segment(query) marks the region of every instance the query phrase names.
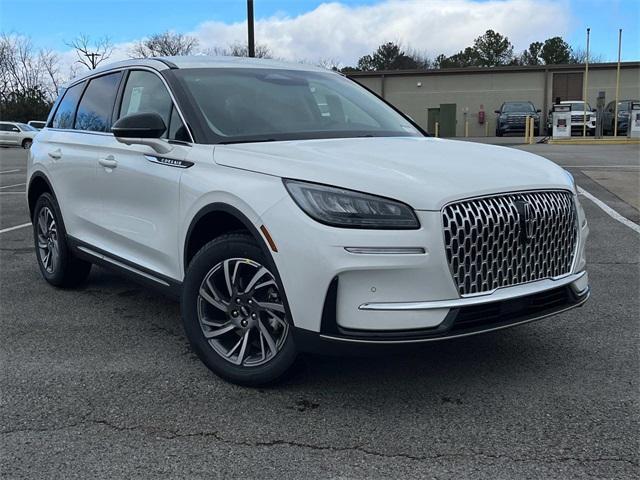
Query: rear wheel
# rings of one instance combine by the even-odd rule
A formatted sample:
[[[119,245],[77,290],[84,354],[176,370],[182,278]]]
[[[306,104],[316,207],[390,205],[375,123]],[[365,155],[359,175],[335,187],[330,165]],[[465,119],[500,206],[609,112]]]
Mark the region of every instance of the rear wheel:
[[[267,258],[253,238],[244,234],[229,234],[209,242],[195,256],[189,266],[183,287],[181,309],[185,332],[193,348],[203,362],[215,373],[227,380],[241,385],[254,386],[275,382],[286,374],[296,359],[296,351],[292,336],[292,323],[286,305],[284,294],[275,275],[275,267],[271,259]]]
[[[67,245],[66,236],[57,204],[53,196],[48,193],[43,193],[36,202],[32,221],[37,260],[42,275],[48,283],[60,287],[73,287],[85,282],[90,272],[92,264],[75,257]]]

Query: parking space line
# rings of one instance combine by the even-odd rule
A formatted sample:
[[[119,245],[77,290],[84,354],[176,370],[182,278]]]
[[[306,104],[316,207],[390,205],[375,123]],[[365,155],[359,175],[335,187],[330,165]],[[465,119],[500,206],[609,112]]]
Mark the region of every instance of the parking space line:
[[[20,169],[13,169],[15,170],[10,170],[0,171],[0,174],[4,174],[20,172],[22,170]]]
[[[633,222],[620,214],[605,203],[585,190],[581,187],[578,187],[578,192],[593,202],[611,217],[635,231],[635,232],[640,233],[640,225]]]
[[[10,227],[0,230],[0,234],[16,230],[23,228],[28,227],[32,225],[31,223],[26,223],[24,224],[11,227]]]
[[[26,186],[26,183],[21,183],[19,184],[9,185],[0,187],[0,189],[5,189],[15,187],[22,186]]]
[[[584,169],[593,168],[640,168],[640,165],[563,165],[563,168],[586,168]]]

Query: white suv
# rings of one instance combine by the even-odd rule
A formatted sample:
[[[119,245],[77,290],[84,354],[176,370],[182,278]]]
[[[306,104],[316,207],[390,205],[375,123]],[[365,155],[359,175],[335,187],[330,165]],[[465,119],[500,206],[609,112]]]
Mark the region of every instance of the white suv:
[[[427,137],[412,121],[365,89],[337,73],[298,64],[235,58],[180,57],[124,61],[91,72],[68,85],[30,151],[28,197],[40,270],[47,282],[68,288],[87,279],[92,263],[105,265],[180,296],[184,329],[195,351],[211,370],[233,382],[254,386],[279,379],[291,366],[299,352],[331,349],[349,352],[363,346],[400,346],[474,334],[529,322],[582,304],[590,294],[583,250],[588,230],[571,175],[553,163],[523,151]]]
[[[0,146],[20,146],[26,149],[30,148],[33,142],[34,137],[38,132],[38,130],[30,125],[18,122],[0,122]]]

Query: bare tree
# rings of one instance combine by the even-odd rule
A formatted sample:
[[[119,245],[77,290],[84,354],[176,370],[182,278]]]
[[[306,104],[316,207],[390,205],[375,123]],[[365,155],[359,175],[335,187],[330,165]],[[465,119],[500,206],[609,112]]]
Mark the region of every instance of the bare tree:
[[[248,45],[238,42],[226,46],[226,48],[219,47],[215,47],[207,51],[208,54],[213,55],[225,56],[248,57]],[[270,49],[267,45],[261,44],[255,44],[255,58],[264,58],[268,59],[273,57]]]
[[[585,49],[580,48],[576,48],[571,50],[571,55],[569,59],[568,63],[573,64],[584,64],[587,59],[587,53]],[[604,56],[590,52],[589,57],[589,63],[602,63],[604,60]]]
[[[81,34],[66,45],[74,49],[78,58],[76,62],[84,66],[90,70],[94,70],[103,62],[110,58],[113,52],[113,46],[108,35],[93,41],[87,34]]]
[[[136,58],[140,57],[144,58],[162,56],[170,56],[187,55],[192,54],[198,45],[198,40],[194,37],[173,32],[167,31],[163,33],[153,35],[139,42],[130,50],[129,54],[132,58]]]
[[[316,65],[322,68],[329,70],[335,71],[339,71],[341,66],[341,62],[338,60],[334,58],[320,58],[316,63]]]
[[[0,38],[0,118],[18,121],[26,121],[34,119],[45,119],[64,79],[59,70],[59,58],[52,52],[44,49],[38,50],[34,49],[30,39],[22,35],[1,33]]]

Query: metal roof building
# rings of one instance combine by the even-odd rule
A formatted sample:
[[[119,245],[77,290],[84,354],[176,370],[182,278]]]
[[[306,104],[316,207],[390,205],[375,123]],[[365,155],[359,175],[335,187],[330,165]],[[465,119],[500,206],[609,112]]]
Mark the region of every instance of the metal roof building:
[[[426,70],[409,70],[366,72],[350,72],[348,76],[377,93],[416,121],[421,126],[433,134],[435,121],[439,121],[441,136],[465,136],[465,118],[468,122],[468,136],[494,135],[496,111],[504,101],[531,101],[542,113],[544,119],[556,98],[563,100],[582,100],[585,66],[578,64],[567,65],[515,66]],[[595,108],[598,93],[604,90],[607,103],[614,100],[616,85],[616,63],[589,64],[587,101]],[[640,99],[640,62],[625,62],[621,64],[619,91],[619,99]],[[485,124],[480,123],[481,111],[485,112]]]

